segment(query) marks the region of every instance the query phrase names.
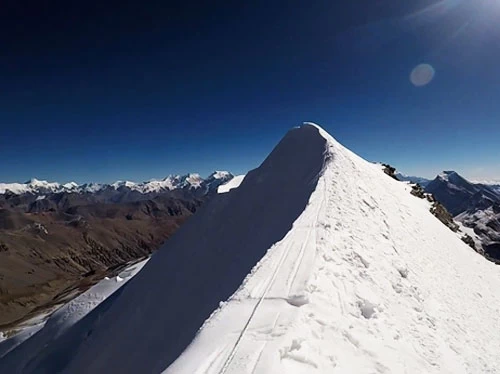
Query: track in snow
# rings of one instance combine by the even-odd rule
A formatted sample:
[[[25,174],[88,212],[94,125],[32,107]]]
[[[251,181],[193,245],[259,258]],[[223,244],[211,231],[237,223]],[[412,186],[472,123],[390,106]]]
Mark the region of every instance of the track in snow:
[[[310,246],[310,240],[312,235],[316,241],[316,229],[320,214],[325,202],[325,183],[321,180],[317,183],[323,185],[321,197],[321,203],[317,204],[310,202],[308,206],[316,205],[315,208],[314,218],[311,222],[308,218],[311,213],[304,212],[305,217],[301,216],[303,221],[308,222],[305,238],[301,240],[290,240],[287,235],[283,240],[287,245],[283,250],[279,261],[271,275],[262,295],[258,300],[253,309],[234,345],[234,346],[219,373],[225,374],[230,366],[232,361],[238,350],[239,346],[251,324],[261,305],[267,298],[269,292],[272,288],[280,272],[283,272],[283,266],[286,261],[294,251],[293,249],[299,247],[298,254],[292,262],[293,266],[291,272],[287,271],[287,290],[282,299],[292,306],[299,307],[308,302],[304,295],[301,295],[305,289],[294,288],[296,280],[303,269],[304,258],[308,249],[310,251],[309,256],[314,258],[315,246]],[[294,225],[294,229],[288,234],[295,235],[303,229]],[[261,351],[252,371],[253,374],[259,363],[259,360],[262,355]],[[275,296],[271,299],[278,299]],[[285,271],[291,269],[287,268]]]

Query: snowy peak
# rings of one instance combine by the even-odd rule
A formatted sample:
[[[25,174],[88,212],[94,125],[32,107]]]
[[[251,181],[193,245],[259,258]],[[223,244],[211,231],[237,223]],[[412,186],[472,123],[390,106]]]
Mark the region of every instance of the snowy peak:
[[[231,181],[235,178],[234,175],[226,171],[215,171],[206,178],[203,183],[204,183],[206,189],[210,191],[217,191],[219,187],[225,185]]]
[[[239,187],[230,193],[215,196],[175,234],[126,287],[65,332],[64,337],[42,340],[45,344],[24,344],[0,361],[0,372],[59,372],[76,373],[97,372],[189,374],[360,373],[500,373],[498,354],[500,335],[491,326],[500,325],[500,279],[497,267],[476,253],[430,213],[430,203],[411,194],[411,187],[388,177],[379,167],[364,160],[340,144],[318,126],[309,123],[289,131],[260,166],[247,174]]]
[[[211,173],[207,179],[231,179],[232,174],[226,171],[214,171],[212,174]]]
[[[129,189],[134,189],[137,185],[136,183],[129,181],[117,181],[113,183],[112,182],[111,186],[116,189],[118,189],[122,187],[131,188]]]
[[[211,173],[205,180],[197,173],[191,173],[184,175],[170,175],[161,180],[151,180],[143,183],[125,182],[118,182],[111,185],[115,188],[126,187],[133,191],[137,191],[141,193],[148,193],[188,189],[189,190],[205,189],[208,192],[215,190],[218,186],[227,182],[234,177],[231,173],[223,171]]]
[[[137,190],[145,192],[160,191],[165,189],[169,190],[184,189],[206,189],[207,192],[215,190],[219,186],[227,182],[234,177],[231,173],[224,171],[218,171],[211,174],[205,179],[196,173],[192,173],[184,175],[170,175],[162,180],[158,181],[153,180],[136,186]]]
[[[264,257],[270,248],[284,238],[307,206],[328,160],[327,141],[314,126],[304,126],[290,131],[275,148],[258,169],[249,172],[240,186],[230,194],[220,194],[210,201],[177,232],[153,258],[154,262],[141,272],[125,292],[102,318],[100,323],[109,327],[108,334],[97,330],[90,337],[88,348],[109,344],[115,339],[121,344],[94,361],[85,369],[92,372],[106,372],[113,361],[119,365],[113,371],[140,372],[161,372],[180,355],[204,322],[223,300],[229,299],[258,262]],[[139,328],[117,330],[118,325],[131,324],[127,320],[133,315]],[[291,292],[299,291],[304,278],[299,274],[293,281]],[[75,368],[79,367],[80,359],[85,360],[89,351],[74,359]],[[158,302],[167,301],[166,297],[177,302],[153,308]],[[207,372],[191,368],[181,373]],[[134,355],[122,355],[133,346]],[[298,236],[293,238],[299,246],[303,240]],[[242,316],[247,315],[247,300],[245,302]],[[299,227],[299,232],[308,228],[305,224]],[[150,285],[147,293],[143,288],[146,283]],[[81,372],[70,367],[67,372]],[[294,250],[291,261],[299,254]],[[202,354],[195,363],[207,357]],[[213,373],[220,372],[220,368],[214,367]],[[238,336],[228,332],[222,335]],[[134,336],[128,336],[132,329]],[[138,341],[145,343],[137,346]]]
[[[458,176],[458,173],[455,171],[444,171],[439,174],[438,175],[437,177],[446,181],[448,181],[450,177]]]
[[[454,187],[459,189],[463,189],[472,193],[477,192],[477,188],[471,183],[454,171],[444,171],[438,175],[436,179],[444,182],[449,184]]]
[[[182,181],[181,184],[184,189],[186,187],[191,188],[197,188],[201,187],[201,183],[203,182],[203,178],[198,174],[196,173],[192,173],[194,174],[189,174],[182,177],[181,178]]]
[[[0,183],[0,194],[4,194],[8,192],[16,194],[31,193],[51,193],[60,192],[66,188],[58,183],[39,180],[34,178],[24,183]]]
[[[65,189],[70,190],[74,190],[78,188],[80,186],[76,183],[74,182],[71,182],[64,184],[61,186]]]
[[[426,191],[433,194],[454,216],[467,210],[483,209],[488,207],[495,201],[500,200],[500,196],[492,187],[484,185],[471,183],[454,171],[444,171],[426,186]]]

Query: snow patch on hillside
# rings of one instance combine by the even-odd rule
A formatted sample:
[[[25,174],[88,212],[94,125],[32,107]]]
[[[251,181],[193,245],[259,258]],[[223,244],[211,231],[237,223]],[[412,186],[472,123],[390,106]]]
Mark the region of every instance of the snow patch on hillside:
[[[233,189],[238,188],[243,181],[245,177],[245,175],[238,175],[233,178],[228,182],[220,186],[219,186],[217,191],[219,194],[224,193],[226,193]]]
[[[58,183],[44,181],[33,179],[25,183],[0,183],[0,195],[9,192],[16,194],[23,194],[27,193],[36,194],[65,192],[76,193],[96,193],[107,188],[111,188],[116,190],[124,188],[144,194],[181,189],[197,189],[206,187],[208,192],[217,189],[218,186],[232,179],[233,175],[226,171],[215,171],[206,178],[202,178],[198,173],[192,173],[184,175],[170,175],[161,180],[153,179],[149,181],[138,183],[131,181],[117,181],[111,184],[105,184],[91,183],[79,185],[74,182],[70,182],[62,185]]]

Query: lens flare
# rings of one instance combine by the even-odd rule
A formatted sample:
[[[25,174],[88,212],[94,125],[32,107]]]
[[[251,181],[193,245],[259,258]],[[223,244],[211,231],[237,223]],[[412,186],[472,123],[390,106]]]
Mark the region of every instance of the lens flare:
[[[431,65],[427,64],[420,64],[415,67],[412,71],[410,75],[410,80],[413,85],[417,87],[421,87],[426,85],[430,83],[433,79],[435,74],[435,70]]]

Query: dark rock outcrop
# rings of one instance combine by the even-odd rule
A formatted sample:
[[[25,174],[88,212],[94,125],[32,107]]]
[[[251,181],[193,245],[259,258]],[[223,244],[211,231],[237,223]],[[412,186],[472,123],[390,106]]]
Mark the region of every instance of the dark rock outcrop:
[[[458,224],[454,222],[453,216],[452,216],[442,204],[436,201],[435,201],[432,206],[430,210],[433,215],[435,216],[444,224],[454,232],[457,232],[459,228]]]
[[[473,239],[470,235],[466,234],[463,234],[465,235],[461,238],[463,242],[465,242],[467,244],[476,251],[477,251],[476,245]]]
[[[416,184],[412,186],[411,194],[422,199],[426,197],[425,196],[424,189],[418,184]]]
[[[384,173],[388,175],[392,178],[399,181],[395,174],[396,170],[397,169],[388,164],[382,164],[383,167],[384,165],[384,170],[383,168]]]

